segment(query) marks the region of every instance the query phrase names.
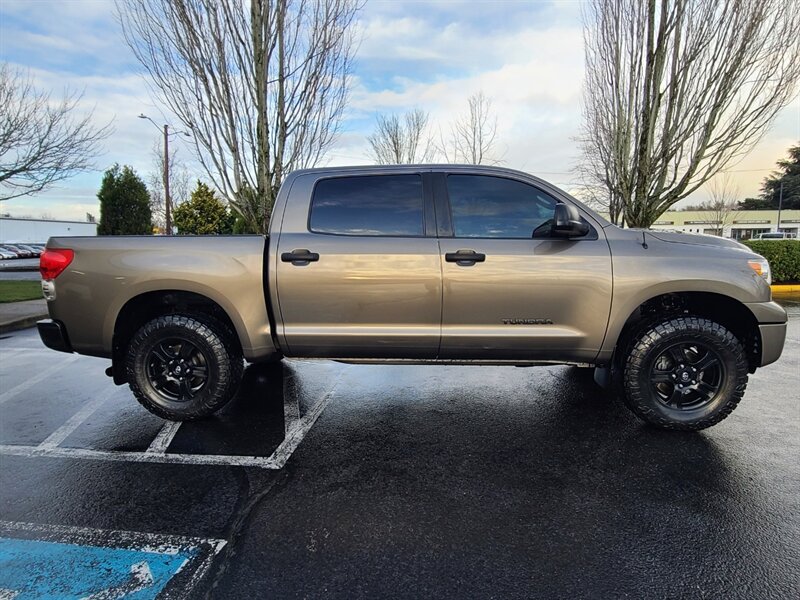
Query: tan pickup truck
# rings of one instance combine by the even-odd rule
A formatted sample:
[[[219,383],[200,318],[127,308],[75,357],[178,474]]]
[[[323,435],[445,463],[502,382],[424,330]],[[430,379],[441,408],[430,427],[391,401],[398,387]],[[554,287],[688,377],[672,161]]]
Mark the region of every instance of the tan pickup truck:
[[[128,383],[137,399],[153,413],[172,420],[194,419],[214,413],[234,396],[242,376],[243,360],[257,362],[292,357],[331,359],[351,363],[507,365],[573,364],[596,367],[595,380],[618,389],[628,406],[642,419],[663,428],[690,430],[706,428],[724,419],[743,397],[749,373],[778,359],[784,344],[787,314],[771,298],[768,261],[734,241],[706,236],[618,228],[559,189],[530,175],[505,169],[470,166],[401,166],[314,169],[292,172],[282,186],[272,214],[269,236],[191,237],[95,237],[50,239],[40,265],[51,319],[39,323],[40,337],[49,348],[112,359],[108,372],[118,384]]]

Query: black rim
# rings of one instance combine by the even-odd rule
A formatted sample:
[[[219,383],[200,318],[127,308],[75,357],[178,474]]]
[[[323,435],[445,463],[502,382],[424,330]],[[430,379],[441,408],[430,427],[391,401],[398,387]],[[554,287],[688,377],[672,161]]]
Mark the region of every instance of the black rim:
[[[650,376],[653,389],[660,402],[671,409],[686,410],[694,410],[710,403],[716,398],[725,380],[725,367],[719,355],[707,346],[694,342],[684,342],[671,345],[659,354],[653,363]]]
[[[146,358],[146,366],[149,382],[157,393],[163,398],[172,402],[187,402],[193,400],[206,384],[208,380],[208,361],[200,348],[190,341],[184,338],[172,338],[156,344],[149,352]]]

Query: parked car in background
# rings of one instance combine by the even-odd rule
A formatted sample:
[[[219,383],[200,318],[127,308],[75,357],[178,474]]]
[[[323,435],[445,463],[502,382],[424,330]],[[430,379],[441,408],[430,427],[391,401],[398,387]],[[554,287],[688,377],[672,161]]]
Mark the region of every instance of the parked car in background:
[[[767,233],[763,233],[758,235],[755,239],[760,240],[774,240],[793,239],[797,236],[794,234],[786,232],[769,232]]]
[[[17,246],[23,250],[31,253],[32,257],[39,258],[43,250],[35,246],[27,244],[18,244]]]
[[[17,258],[17,255],[9,250],[6,250],[2,248],[0,248],[0,259],[5,260]]]
[[[33,257],[33,253],[29,251],[23,249],[15,245],[9,244],[3,244],[1,247],[5,250],[9,251],[15,254],[17,258],[29,258]]]

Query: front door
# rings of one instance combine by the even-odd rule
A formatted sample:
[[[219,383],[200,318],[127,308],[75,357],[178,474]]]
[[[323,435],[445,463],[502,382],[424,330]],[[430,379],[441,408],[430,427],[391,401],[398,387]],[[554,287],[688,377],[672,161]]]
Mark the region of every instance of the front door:
[[[432,198],[424,194],[423,175],[406,173],[360,176],[341,176],[317,179],[310,175],[295,183],[293,189],[302,189],[291,200],[310,197],[302,207],[293,201],[284,218],[278,248],[277,276],[280,334],[291,356],[347,358],[435,358],[440,340],[441,299],[441,276],[438,245],[432,221]],[[430,217],[426,225],[426,204]]]
[[[609,317],[612,288],[610,251],[602,231],[595,227],[586,238],[573,241],[548,237],[548,219],[552,218],[557,200],[543,190],[527,182],[511,178],[483,175],[449,174],[437,187],[437,209],[441,222],[449,220],[447,236],[440,238],[440,256],[443,279],[442,337],[440,359],[546,360],[588,362],[594,359],[602,344]]]

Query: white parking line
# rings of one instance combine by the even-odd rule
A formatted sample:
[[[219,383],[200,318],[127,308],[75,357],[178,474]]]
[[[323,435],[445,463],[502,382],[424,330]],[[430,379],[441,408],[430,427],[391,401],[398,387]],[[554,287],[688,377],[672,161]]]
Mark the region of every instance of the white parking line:
[[[40,448],[48,448],[57,447],[106,401],[117,389],[114,387],[86,404],[74,415],[61,426],[58,428],[39,445]]]
[[[37,446],[13,445],[0,445],[0,454],[8,456],[86,459],[116,462],[201,465],[238,466],[249,466],[270,469],[280,469],[282,465],[278,465],[271,457],[220,455],[184,454],[160,454],[154,453],[55,447],[42,449]]]
[[[172,441],[182,423],[174,421],[167,421],[145,452],[147,453],[163,455]]]
[[[37,446],[9,444],[0,445],[0,455],[82,459],[123,462],[254,467],[277,470],[283,467],[322,413],[335,393],[342,376],[341,370],[330,388],[316,404],[300,419],[292,418],[296,409],[287,401],[284,405],[285,419],[291,423],[282,442],[269,457],[254,456],[167,453],[166,450],[180,426],[181,422],[167,422],[145,452],[139,452],[60,447],[56,444],[41,444]],[[55,437],[58,430],[49,436]]]
[[[270,457],[275,462],[277,470],[282,468],[324,410],[334,394],[342,376],[341,370],[329,390],[317,404],[313,406],[305,416],[295,422],[291,429],[287,429],[283,442],[278,446]]]
[[[26,390],[51,376],[58,371],[78,360],[78,356],[72,356],[58,364],[54,365],[49,368],[5,391],[0,394],[0,405],[13,397]]]

